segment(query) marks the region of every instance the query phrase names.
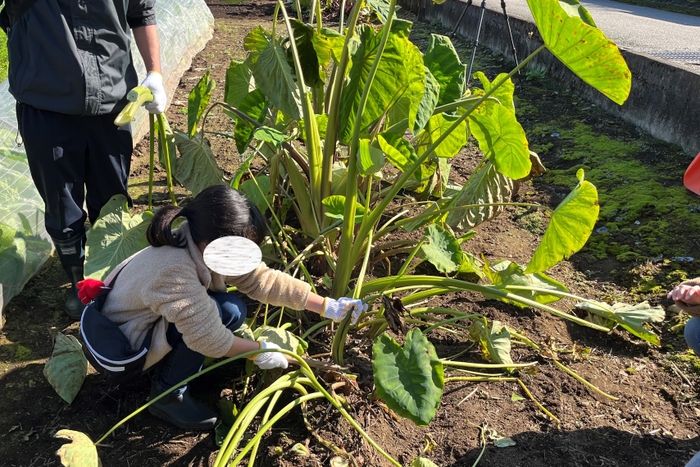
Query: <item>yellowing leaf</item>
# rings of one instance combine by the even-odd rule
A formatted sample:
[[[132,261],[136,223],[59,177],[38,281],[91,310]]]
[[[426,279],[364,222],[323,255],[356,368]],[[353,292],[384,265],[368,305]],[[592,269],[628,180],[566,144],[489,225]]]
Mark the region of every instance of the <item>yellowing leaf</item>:
[[[87,360],[83,353],[81,345],[75,337],[58,333],[52,355],[45,365],[43,373],[51,385],[56,391],[60,397],[70,404],[74,399],[81,387],[87,373]]]
[[[54,436],[61,439],[69,439],[71,443],[62,445],[56,453],[58,455],[63,466],[68,467],[101,467],[101,463],[98,457],[96,447],[87,435],[77,431],[63,429],[57,432]]]

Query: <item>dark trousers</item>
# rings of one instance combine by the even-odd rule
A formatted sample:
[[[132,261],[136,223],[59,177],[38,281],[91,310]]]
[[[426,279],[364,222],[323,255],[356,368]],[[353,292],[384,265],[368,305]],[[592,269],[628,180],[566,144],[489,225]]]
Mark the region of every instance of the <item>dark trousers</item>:
[[[130,126],[116,127],[113,122],[116,115],[82,116],[67,115],[38,109],[27,104],[17,103],[17,117],[19,130],[24,142],[32,178],[45,204],[45,227],[50,236],[59,241],[66,241],[84,234],[84,224],[87,217],[93,224],[98,217],[101,209],[114,195],[123,194],[131,205],[127,189],[133,143]],[[84,200],[89,213],[83,211]]]
[[[171,323],[167,331],[167,339],[172,349],[163,359],[156,370],[156,383],[161,390],[166,390],[199,371],[206,357],[188,348],[183,340],[182,335],[177,329],[175,325]],[[247,309],[243,301],[236,295],[232,293],[211,293],[211,297],[215,300],[218,306],[222,322],[229,330],[234,331],[242,325],[246,317]],[[180,389],[185,391],[186,386]]]

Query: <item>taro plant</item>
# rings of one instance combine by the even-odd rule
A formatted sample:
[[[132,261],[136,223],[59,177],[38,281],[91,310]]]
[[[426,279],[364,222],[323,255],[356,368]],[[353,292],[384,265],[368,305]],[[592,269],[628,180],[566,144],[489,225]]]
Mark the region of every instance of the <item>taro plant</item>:
[[[512,70],[490,79],[482,72],[474,74],[479,86],[466,88],[466,69],[448,37],[433,34],[424,53],[409,40],[412,23],[395,17],[396,0],[356,2],[336,30],[323,27],[319,2],[312,2],[310,21],[305,24],[297,1],[297,19],[290,18],[282,2],[278,2],[271,32],[257,26],[243,39],[248,58],[231,64],[227,71],[223,102],[210,103],[214,83],[207,72],[189,96],[187,131],[173,131],[164,120],[158,124],[160,162],[171,170],[173,179],[194,193],[213,183],[227,183],[243,191],[273,219],[270,245],[287,270],[322,276],[333,297],[350,294],[372,305],[359,324],[373,340],[373,365],[376,394],[390,409],[422,426],[430,422],[438,409],[444,385],[451,381],[514,381],[552,421],[558,419],[532,397],[517,373],[534,365],[511,360],[511,345],[526,345],[538,351],[538,344],[517,330],[483,316],[454,309],[424,306],[425,300],[438,295],[469,291],[519,306],[537,308],[581,325],[607,332],[617,325],[656,345],[659,339],[644,323],[663,319],[663,310],[646,306],[611,305],[571,295],[565,287],[544,272],[583,247],[598,216],[597,189],[578,171],[578,184],[553,211],[541,205],[510,202],[514,183],[541,169],[515,113],[513,76],[543,50],[548,49],[584,81],[620,105],[630,91],[631,75],[616,46],[597,29],[585,10],[576,1],[527,0],[544,43]],[[310,367],[300,360],[300,369],[284,375],[252,396],[231,420],[215,465],[238,465],[247,455],[252,466],[262,436],[283,414],[314,399],[327,399],[392,465],[401,465],[370,439],[344,408],[342,398],[323,387]],[[546,211],[551,216],[546,231],[527,266],[508,261],[489,261],[467,252],[464,246],[475,234],[471,229],[514,205]],[[131,217],[122,199],[116,199],[103,209],[102,218],[90,234],[87,270],[100,276],[142,245],[142,232],[151,214]],[[208,143],[207,116],[219,107],[232,119],[233,131],[229,134],[244,161],[231,179],[225,180]],[[437,328],[478,345],[488,363],[471,363],[439,356],[427,337]],[[460,187],[450,180],[450,162],[472,139],[484,155],[477,168]],[[331,351],[334,363],[342,366],[349,320],[337,327]],[[585,319],[551,305],[562,297],[574,298],[589,316]],[[265,324],[284,324],[285,311],[260,309]],[[565,366],[551,353],[541,354],[577,380],[598,390]],[[377,262],[389,263],[386,277],[365,279]],[[322,321],[305,330],[300,326],[289,328],[302,339],[330,322]],[[276,405],[284,391],[297,392],[299,397],[281,409]],[[417,264],[429,263],[439,274],[414,274]],[[250,438],[245,432],[259,413],[262,427]],[[396,334],[407,333],[403,347],[385,331],[388,326]],[[360,14],[367,5],[380,21],[372,23]],[[335,368],[345,385],[353,379]],[[407,232],[399,241],[392,235],[399,231]],[[321,443],[347,457],[337,446]],[[297,349],[286,347],[297,359]]]

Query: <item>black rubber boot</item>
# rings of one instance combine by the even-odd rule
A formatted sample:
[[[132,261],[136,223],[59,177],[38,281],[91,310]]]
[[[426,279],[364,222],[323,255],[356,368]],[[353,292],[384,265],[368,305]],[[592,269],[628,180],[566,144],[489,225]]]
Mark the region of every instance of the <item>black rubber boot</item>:
[[[181,395],[176,391],[166,396],[148,407],[149,413],[178,427],[187,430],[203,431],[212,429],[216,426],[217,420],[217,415],[205,405],[192,397],[187,388]],[[152,382],[149,401],[161,394],[165,390],[161,390],[155,382]]]
[[[59,240],[53,239],[59,259],[66,274],[71,284],[71,286],[67,293],[65,307],[65,313],[72,319],[79,320],[85,307],[77,295],[76,283],[84,279],[85,234],[67,240]]]

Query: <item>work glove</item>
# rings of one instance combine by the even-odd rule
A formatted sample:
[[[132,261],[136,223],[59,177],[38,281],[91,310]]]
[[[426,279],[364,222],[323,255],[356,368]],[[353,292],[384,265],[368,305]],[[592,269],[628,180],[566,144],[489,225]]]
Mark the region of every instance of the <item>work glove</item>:
[[[277,368],[287,369],[288,365],[288,361],[285,355],[279,352],[262,352],[255,355],[255,356],[252,360],[260,369],[267,370]],[[280,347],[274,343],[263,341],[259,341],[260,347],[261,350],[270,349],[280,349]]]
[[[332,320],[335,322],[340,322],[345,318],[348,312],[352,310],[352,316],[351,320],[352,324],[356,324],[361,313],[367,311],[367,305],[363,304],[361,300],[343,297],[337,300],[330,298],[324,298],[324,307],[321,316]]]
[[[86,305],[93,301],[102,291],[107,288],[103,282],[99,280],[93,279],[88,278],[81,281],[77,282],[76,286],[77,292],[78,297],[84,305]]]
[[[140,85],[149,89],[153,95],[153,101],[143,105],[150,114],[159,114],[165,111],[167,100],[167,95],[164,88],[162,75],[158,72],[154,71],[150,71]]]

